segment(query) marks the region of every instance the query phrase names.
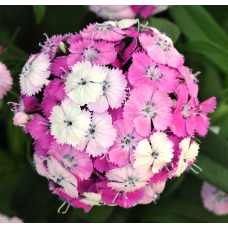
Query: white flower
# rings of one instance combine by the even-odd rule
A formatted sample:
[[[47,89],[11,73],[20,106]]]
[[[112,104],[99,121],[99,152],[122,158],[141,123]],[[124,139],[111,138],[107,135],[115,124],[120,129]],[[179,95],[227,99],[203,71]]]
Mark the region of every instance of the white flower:
[[[160,169],[164,167],[167,163],[171,162],[171,161],[173,157],[173,143],[168,139],[166,134],[162,132],[157,131],[152,135],[150,137],[151,147],[147,139],[140,141],[134,152],[134,156],[136,160],[133,165],[138,171],[143,173],[147,171],[151,166],[152,164],[152,172],[154,173],[158,173]]]
[[[54,158],[50,156],[50,159],[47,160],[47,164],[49,173],[49,178],[51,179],[58,184],[63,187],[66,193],[67,194],[73,198],[74,198],[78,197],[77,184],[77,180],[74,175],[69,172],[60,165]]]
[[[102,87],[103,93],[96,101],[97,102],[90,103],[88,104],[88,108],[93,111],[98,112],[102,112],[106,111],[109,107],[109,104],[112,109],[121,107],[121,105],[125,99],[126,97],[126,91],[125,91],[127,84],[127,82],[124,75],[122,74],[122,70],[114,69],[111,70],[106,67],[107,68],[104,68],[106,75],[107,75],[105,79],[102,83]]]
[[[189,138],[185,138],[180,142],[179,147],[179,149],[182,149],[181,156],[178,165],[178,167],[174,175],[179,176],[185,171],[188,166],[188,162],[194,161],[192,160],[195,159],[198,154],[199,150],[199,145],[195,142],[191,143],[191,145],[190,146],[191,137],[187,137]]]
[[[87,111],[81,110],[79,105],[78,105],[73,101],[69,99],[67,99],[63,101],[61,106],[54,106],[50,117],[51,127],[51,135],[53,135],[56,139],[58,143],[63,144],[65,143],[74,146],[78,145],[80,142],[84,142],[85,138],[86,131],[89,127],[91,114]]]
[[[92,66],[90,62],[86,61],[84,62],[79,62],[72,67],[72,73],[68,75],[66,82],[65,90],[68,96],[69,97],[74,101],[81,105],[85,105],[89,102],[95,102],[98,97],[102,94],[102,87],[101,82],[103,82],[106,76],[106,75],[103,71],[103,67],[96,65]]]
[[[101,206],[105,204],[101,199],[101,194],[89,192],[85,192],[82,194],[86,197],[80,200],[80,201],[84,203],[84,204],[91,205],[91,206],[96,205]]]
[[[106,175],[108,179],[112,181],[107,184],[108,186],[117,191],[119,191],[132,192],[145,186],[146,186],[147,182],[153,175],[153,173],[149,170],[145,173],[139,173],[134,169],[132,165],[128,165],[120,168],[115,168],[109,171],[108,172]]]
[[[45,83],[47,79],[50,75],[49,66],[50,68],[50,62],[49,55],[42,53],[41,53],[37,55],[32,55],[28,60],[22,70],[22,72],[20,75],[20,80],[21,90],[22,94],[27,94],[25,95],[31,96],[40,91],[42,87]]]
[[[17,112],[14,117],[13,119],[14,121],[14,125],[17,126],[17,125],[23,127],[33,119],[34,115],[34,114],[29,115],[23,112]]]

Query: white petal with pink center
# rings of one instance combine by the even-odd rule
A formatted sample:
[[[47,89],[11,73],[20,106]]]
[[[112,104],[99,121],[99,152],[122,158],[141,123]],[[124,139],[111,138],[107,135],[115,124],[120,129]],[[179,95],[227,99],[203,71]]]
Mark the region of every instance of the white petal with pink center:
[[[70,173],[59,164],[54,158],[50,156],[50,159],[47,160],[47,164],[49,173],[49,178],[51,179],[56,183],[63,187],[66,193],[67,194],[73,198],[74,198],[78,197],[77,184],[77,180],[74,175],[73,175]]]
[[[148,140],[146,139],[140,141],[134,152],[135,161],[133,165],[139,172],[145,173],[152,165],[152,172],[154,173],[158,173],[160,169],[161,169],[166,166],[167,163],[171,162],[171,161],[173,157],[173,143],[168,139],[166,134],[163,132],[156,131],[153,135],[150,136],[150,141],[151,145],[150,145]]]
[[[150,169],[145,173],[143,173],[143,174],[136,171],[136,169],[134,169],[132,165],[128,165],[121,168],[115,168],[109,171],[106,175],[108,179],[108,180],[112,181],[107,184],[107,185],[113,189],[117,190],[118,191],[132,192],[136,190],[137,189],[144,188],[142,187],[146,186],[147,182],[153,175],[153,174]]]

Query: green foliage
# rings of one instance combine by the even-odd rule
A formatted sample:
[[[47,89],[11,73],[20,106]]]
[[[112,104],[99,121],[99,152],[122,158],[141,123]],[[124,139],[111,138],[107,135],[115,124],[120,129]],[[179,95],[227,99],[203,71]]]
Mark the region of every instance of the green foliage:
[[[39,24],[40,24],[40,23],[43,19],[45,15],[46,10],[46,6],[44,5],[33,5],[34,14],[35,14],[36,23]]]

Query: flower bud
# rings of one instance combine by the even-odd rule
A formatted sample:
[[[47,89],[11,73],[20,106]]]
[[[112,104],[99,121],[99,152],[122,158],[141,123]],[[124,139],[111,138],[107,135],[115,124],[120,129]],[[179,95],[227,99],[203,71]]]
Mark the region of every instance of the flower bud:
[[[22,127],[26,127],[24,126],[31,121],[34,115],[32,114],[33,115],[29,115],[23,112],[20,112],[16,113],[13,119],[15,127],[16,125],[17,127],[17,125]]]

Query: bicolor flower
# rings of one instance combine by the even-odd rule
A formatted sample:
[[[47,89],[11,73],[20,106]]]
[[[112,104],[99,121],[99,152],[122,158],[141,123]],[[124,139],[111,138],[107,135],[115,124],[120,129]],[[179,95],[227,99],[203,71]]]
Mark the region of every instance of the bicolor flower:
[[[165,130],[169,125],[172,119],[171,109],[172,105],[172,101],[170,97],[165,93],[158,90],[153,86],[144,84],[136,88],[131,91],[129,99],[126,103],[124,107],[123,117],[130,120],[134,122],[135,127],[138,134],[142,136],[148,136],[151,132],[151,120],[156,130]]]
[[[97,193],[88,192],[84,192],[84,194],[82,194],[86,197],[80,200],[80,201],[84,203],[85,204],[91,205],[92,206],[96,205],[98,206],[102,206],[106,204],[102,201],[101,196],[101,194]]]
[[[152,202],[155,204],[156,204],[156,200],[159,200],[160,199],[160,195],[163,191],[165,187],[166,182],[165,181],[163,182],[159,182],[155,184],[149,185],[147,185],[143,188],[145,189],[145,194],[143,198],[144,199],[142,199],[137,203],[140,204],[148,204]]]
[[[12,88],[13,80],[9,70],[7,69],[6,65],[1,62],[0,63],[0,99],[2,99],[5,94]]]
[[[166,134],[167,133],[157,131],[150,136],[150,142],[146,139],[143,140],[138,143],[138,145],[133,153],[135,158],[134,165],[133,163],[134,168],[140,172],[140,173],[144,173],[151,169],[153,173],[158,173],[160,169],[161,169],[166,166],[167,163],[171,162],[171,161],[173,157],[173,145],[172,141],[169,140]]]
[[[70,98],[77,103],[81,105],[85,105],[89,102],[95,102],[98,97],[102,94],[102,86],[101,82],[105,81],[106,76],[105,71],[104,73],[103,68],[97,65],[92,66],[90,62],[86,61],[87,62],[79,62],[72,67],[72,73],[68,75],[66,82],[65,90],[69,98]]]
[[[116,51],[113,44],[106,41],[99,41],[97,42],[93,40],[85,39],[84,40],[76,42],[72,44],[71,45],[69,49],[72,54],[68,55],[67,62],[68,66],[72,66],[78,62],[81,61],[88,61],[93,65],[107,65],[113,62],[115,59],[117,55]]]
[[[96,101],[88,103],[88,108],[92,111],[98,112],[102,112],[107,111],[109,107],[117,109],[117,108],[121,107],[122,104],[126,97],[126,91],[125,91],[127,84],[127,80],[125,79],[125,75],[123,75],[122,70],[114,69],[110,69],[106,68],[104,68],[106,76],[106,77],[102,83],[101,82],[102,86],[103,94],[98,97]]]
[[[77,184],[77,180],[74,175],[73,175],[68,171],[62,167],[63,166],[59,164],[56,159],[54,159],[51,155],[48,160],[47,158],[47,165],[49,173],[49,178],[53,180],[54,182],[63,187],[66,193],[67,194],[73,198],[74,198],[78,197]]]
[[[67,170],[75,176],[79,177],[81,180],[88,179],[92,173],[93,171],[93,164],[88,154],[85,153],[85,151],[81,152],[77,150],[70,145],[65,144],[63,145],[58,144],[54,141],[50,147],[48,154],[52,156]]]
[[[101,192],[101,197],[102,201],[106,203],[107,205],[111,205],[113,206],[118,205],[124,208],[129,208],[134,206],[144,197],[145,191],[144,189],[138,189],[132,192],[119,191],[113,190],[109,187],[107,186],[107,182],[105,181],[97,184],[98,188],[100,188],[99,191],[100,194]]]
[[[113,146],[110,148],[108,153],[111,161],[112,162],[120,167],[131,163],[133,164],[133,151],[135,150],[138,143],[140,141],[143,139],[136,131],[133,122],[126,119],[121,119],[123,120],[118,120],[113,123],[113,127],[117,130],[117,137],[115,141]]]
[[[22,94],[27,94],[25,95],[31,96],[39,92],[42,88],[45,82],[48,78],[50,76],[50,72],[49,68],[51,63],[48,55],[43,53],[39,53],[41,54],[31,55],[30,57],[23,68],[21,73],[20,76],[20,82],[21,90]]]
[[[86,131],[86,139],[84,143],[82,143],[76,147],[78,149],[83,151],[86,146],[86,152],[95,157],[99,156],[108,152],[108,148],[113,145],[117,135],[116,131],[117,130],[113,128],[112,123],[112,119],[110,115],[106,112],[102,113],[98,113],[94,112],[92,117],[92,121]]]
[[[57,141],[58,143],[63,144],[65,143],[70,145],[75,146],[84,141],[85,140],[86,130],[88,129],[90,122],[90,113],[84,110],[81,110],[79,105],[78,105],[73,101],[69,99],[65,99],[60,106],[54,106],[50,117],[51,127],[51,133]]]
[[[135,170],[132,165],[128,165],[123,167],[110,170],[106,175],[106,176],[110,182],[106,185],[109,187],[118,191],[132,192],[145,186],[146,186],[147,182],[153,175],[153,174],[150,169],[145,173],[140,173]]]
[[[190,143],[191,141],[191,137],[187,137],[189,138],[185,138],[180,142],[179,146],[179,150],[180,148],[182,152],[181,151],[180,159],[178,165],[178,167],[175,173],[173,174],[176,175],[177,177],[180,176],[185,170],[186,172],[187,167],[195,161],[195,159],[199,152],[199,145],[195,142]],[[200,169],[199,167],[194,164],[193,165]]]
[[[203,203],[205,208],[217,215],[224,215],[228,214],[228,195],[224,192],[220,190],[206,182],[203,182],[203,186],[202,188],[201,195],[203,199]]]
[[[160,65],[152,61],[145,53],[141,52],[138,52],[133,54],[133,62],[129,69],[129,80],[131,84],[135,87],[139,87],[140,85],[145,84],[154,85],[157,89],[166,93],[171,93],[175,90],[177,86],[179,81],[176,77],[175,71],[166,66]]]

